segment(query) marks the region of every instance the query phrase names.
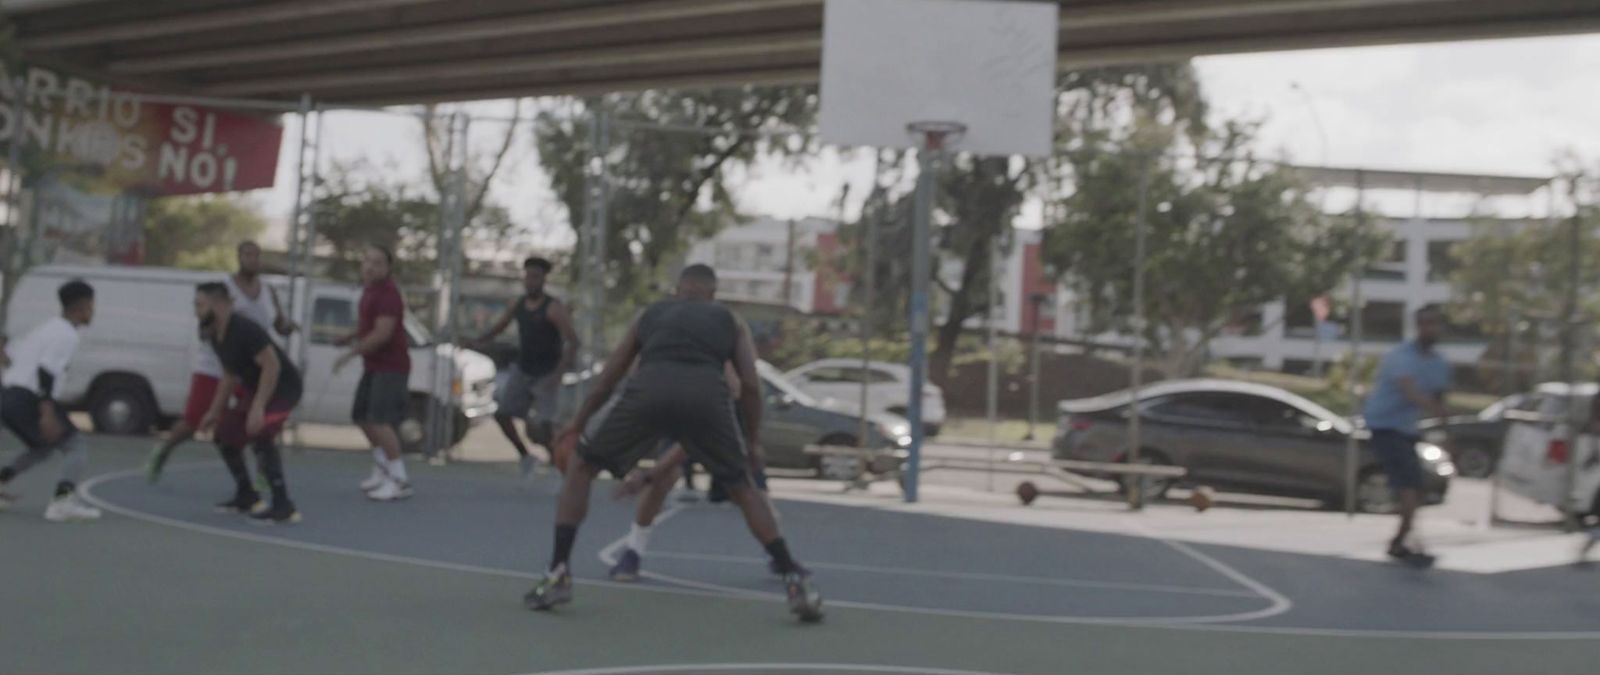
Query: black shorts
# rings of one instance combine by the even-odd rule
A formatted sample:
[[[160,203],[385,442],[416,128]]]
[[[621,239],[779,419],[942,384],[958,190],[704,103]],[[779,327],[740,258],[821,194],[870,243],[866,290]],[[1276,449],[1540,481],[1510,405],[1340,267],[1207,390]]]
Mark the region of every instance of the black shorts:
[[[657,366],[634,374],[604,417],[580,442],[578,453],[584,461],[619,476],[624,475],[644,456],[658,447],[656,441],[667,438],[685,447],[690,461],[699,464],[716,479],[736,483],[748,480],[748,458],[732,400],[720,369],[685,366]]]
[[[21,387],[6,387],[0,394],[0,420],[30,451],[51,448],[61,443],[45,443],[40,425],[40,406],[43,400],[32,391]],[[62,406],[56,404],[55,411],[64,431],[62,442],[78,432],[73,424]]]
[[[1371,431],[1371,445],[1385,472],[1391,488],[1395,490],[1408,489],[1422,489],[1424,485],[1424,472],[1416,447],[1420,439],[1415,436],[1391,430],[1376,429]]]
[[[352,416],[353,421],[359,424],[398,425],[407,418],[409,393],[409,374],[402,372],[367,372],[363,374],[355,394]]]

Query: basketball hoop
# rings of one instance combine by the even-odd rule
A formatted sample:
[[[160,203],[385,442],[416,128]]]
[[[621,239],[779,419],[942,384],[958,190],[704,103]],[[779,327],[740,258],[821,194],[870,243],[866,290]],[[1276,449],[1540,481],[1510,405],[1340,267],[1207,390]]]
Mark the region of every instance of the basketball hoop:
[[[966,125],[958,122],[944,121],[922,121],[907,124],[907,131],[919,142],[919,146],[931,151],[942,151],[953,145],[959,144],[967,129]]]

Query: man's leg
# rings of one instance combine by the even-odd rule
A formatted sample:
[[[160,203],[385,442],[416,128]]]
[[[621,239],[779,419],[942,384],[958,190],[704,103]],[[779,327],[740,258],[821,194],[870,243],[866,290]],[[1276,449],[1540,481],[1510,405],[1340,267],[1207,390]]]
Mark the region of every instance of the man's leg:
[[[575,458],[573,464],[565,474],[557,505],[552,556],[544,578],[524,596],[524,603],[529,609],[543,611],[571,602],[573,597],[570,560],[578,528],[586,517],[591,487],[601,468],[580,458]]]
[[[791,613],[805,622],[821,621],[822,615],[822,597],[811,582],[810,575],[792,556],[781,534],[774,510],[763,492],[757,489],[749,480],[725,480],[730,500],[739,507],[745,518],[750,531],[768,553],[773,570],[783,575]]]
[[[253,446],[257,459],[257,464],[271,489],[272,503],[269,509],[253,516],[259,521],[271,523],[288,523],[299,522],[300,516],[289,497],[282,465],[281,453],[275,439],[276,429],[264,434],[253,442]]]
[[[252,484],[242,446],[238,444],[219,441],[218,449],[222,459],[235,485],[235,490],[233,498],[217,504],[216,511],[224,513],[253,513],[265,507]]]
[[[101,517],[100,510],[92,507],[80,500],[76,493],[76,488],[87,468],[87,452],[81,435],[73,430],[56,448],[62,455],[62,467],[53,498],[45,513],[45,519],[57,522],[83,520],[94,520]]]
[[[1420,490],[1412,488],[1404,488],[1396,490],[1398,514],[1400,519],[1399,529],[1391,543],[1391,548],[1401,548],[1406,547],[1406,541],[1412,532],[1416,514],[1423,502]]]
[[[611,580],[627,582],[639,580],[642,558],[647,552],[654,522],[659,515],[669,494],[679,478],[682,465],[682,452],[669,452],[663,454],[656,469],[652,473],[645,491],[639,497],[636,506],[634,522],[631,524],[626,546],[610,571]]]
[[[498,413],[493,417],[505,436],[512,444],[519,457],[525,458],[531,456],[526,444],[523,440],[521,434],[515,427],[515,418],[509,415]]]
[[[495,416],[495,420],[505,436],[512,444],[525,467],[530,456],[527,445],[515,425],[515,420],[526,415],[531,403],[529,396],[527,378],[514,364],[506,375],[502,386],[496,392],[497,410]]]

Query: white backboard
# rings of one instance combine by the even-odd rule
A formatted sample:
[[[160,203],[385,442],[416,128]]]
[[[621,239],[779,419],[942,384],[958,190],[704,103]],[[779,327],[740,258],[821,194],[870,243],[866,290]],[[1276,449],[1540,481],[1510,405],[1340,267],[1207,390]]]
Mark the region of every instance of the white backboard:
[[[956,122],[966,125],[965,136],[952,150],[981,154],[1043,156],[1052,152],[1059,11],[1057,3],[1032,0],[828,0],[825,12],[820,121],[823,142],[849,146],[914,147],[916,143],[906,126],[914,122]]]

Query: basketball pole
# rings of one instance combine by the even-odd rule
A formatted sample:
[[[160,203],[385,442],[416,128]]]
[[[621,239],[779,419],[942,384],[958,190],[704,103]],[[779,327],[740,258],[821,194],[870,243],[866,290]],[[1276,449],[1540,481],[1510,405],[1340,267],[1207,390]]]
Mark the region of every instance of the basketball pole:
[[[907,417],[912,439],[908,457],[904,498],[908,504],[918,501],[921,461],[925,436],[923,396],[927,373],[927,341],[929,333],[929,289],[931,282],[931,215],[937,183],[937,174],[944,158],[947,137],[961,132],[965,128],[959,124],[924,122],[908,124],[907,130],[918,142],[919,171],[916,186],[912,235],[913,246],[911,295],[909,312],[911,377]]]

